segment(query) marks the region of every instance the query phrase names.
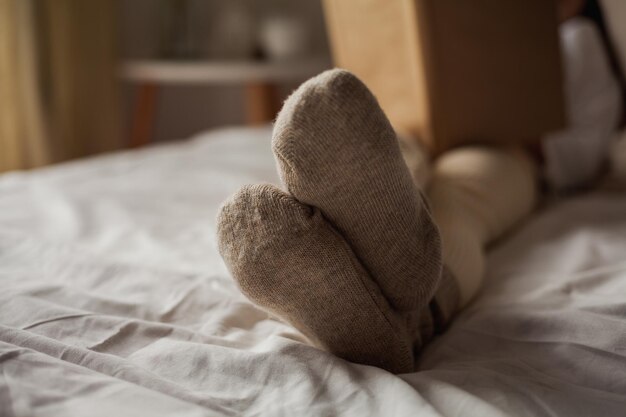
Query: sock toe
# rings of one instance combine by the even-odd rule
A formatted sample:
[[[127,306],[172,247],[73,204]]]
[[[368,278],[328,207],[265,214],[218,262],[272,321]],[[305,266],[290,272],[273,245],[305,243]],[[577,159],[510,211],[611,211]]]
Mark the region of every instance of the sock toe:
[[[287,188],[297,187],[295,175],[300,176],[303,182],[319,179],[323,179],[324,173],[317,170],[311,159],[325,159],[331,154],[336,164],[354,169],[356,165],[366,168],[369,158],[362,158],[363,154],[369,155],[374,152],[391,151],[401,155],[393,129],[379,107],[375,97],[360,80],[348,71],[336,69],[325,72],[307,81],[294,93],[286,101],[276,120],[272,147],[278,161],[280,174],[287,170],[291,174],[289,178],[282,178]],[[359,137],[359,132],[367,132],[367,136],[376,136],[378,140],[368,141],[366,137]],[[303,195],[307,190],[297,190]]]

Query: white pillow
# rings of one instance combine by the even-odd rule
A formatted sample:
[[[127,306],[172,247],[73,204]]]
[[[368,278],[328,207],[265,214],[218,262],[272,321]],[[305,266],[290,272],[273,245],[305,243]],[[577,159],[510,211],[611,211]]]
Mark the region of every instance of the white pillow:
[[[562,189],[576,188],[588,185],[596,178],[606,158],[609,148],[622,114],[622,104],[618,81],[611,70],[608,57],[598,29],[595,24],[586,18],[578,17],[560,24],[560,36],[565,78],[566,105],[568,124],[566,129],[547,135],[542,142],[543,152],[545,159],[545,174],[547,182],[555,189]]]

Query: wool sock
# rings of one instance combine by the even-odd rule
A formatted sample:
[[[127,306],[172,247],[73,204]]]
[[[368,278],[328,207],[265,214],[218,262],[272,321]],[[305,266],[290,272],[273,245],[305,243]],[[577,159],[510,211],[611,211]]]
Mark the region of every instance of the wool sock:
[[[393,310],[375,282],[360,264],[346,241],[324,219],[319,209],[302,204],[290,195],[270,185],[245,186],[222,206],[218,219],[219,250],[244,294],[257,304],[288,321],[321,347],[349,361],[376,366],[397,373],[413,371],[414,362],[413,348],[419,327],[418,313],[408,314]]]
[[[375,98],[362,82],[349,72],[341,70],[329,70],[315,77],[303,84],[286,102],[277,119],[274,130],[273,147],[282,181],[290,193],[302,203],[319,208],[322,214],[345,239],[358,259],[394,308],[400,311],[420,310],[427,306],[440,282],[442,266],[439,234],[421,194],[413,184],[408,170],[402,158],[396,136]]]

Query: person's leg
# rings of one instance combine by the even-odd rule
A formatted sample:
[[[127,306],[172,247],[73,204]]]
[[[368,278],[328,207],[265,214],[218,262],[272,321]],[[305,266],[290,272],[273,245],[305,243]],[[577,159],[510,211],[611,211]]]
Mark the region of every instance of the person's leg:
[[[441,233],[444,263],[452,272],[459,284],[462,305],[466,305],[480,288],[484,273],[484,250],[487,245],[507,231],[530,212],[535,205],[537,197],[536,169],[532,160],[521,150],[479,146],[470,146],[449,151],[434,162],[427,194],[431,205],[431,210]]]
[[[246,295],[256,303],[278,314],[330,351],[348,360],[382,367],[394,372],[407,372],[413,370],[414,356],[422,344],[419,325],[430,321],[429,305],[441,282],[451,283],[447,274],[442,281],[441,249],[439,235],[419,191],[413,185],[393,131],[373,96],[359,80],[345,71],[335,70],[324,73],[302,85],[286,102],[275,126],[273,145],[282,178],[291,196],[272,188],[246,188],[224,205],[217,222],[220,251],[233,275]]]

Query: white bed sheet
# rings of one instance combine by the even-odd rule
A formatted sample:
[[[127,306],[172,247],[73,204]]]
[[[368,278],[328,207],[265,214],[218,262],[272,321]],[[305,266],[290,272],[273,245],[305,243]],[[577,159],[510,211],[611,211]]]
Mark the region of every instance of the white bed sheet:
[[[464,311],[448,332],[433,343],[424,354],[418,372],[397,377],[375,368],[350,364],[308,345],[301,334],[251,305],[237,290],[216,250],[214,219],[220,202],[244,183],[277,182],[269,145],[270,129],[226,129],[201,135],[186,142],[109,155],[25,173],[11,173],[0,176],[0,416],[220,415],[465,416],[623,416],[626,410],[626,196],[594,193],[557,204],[527,223],[490,253],[488,284],[478,300]]]

